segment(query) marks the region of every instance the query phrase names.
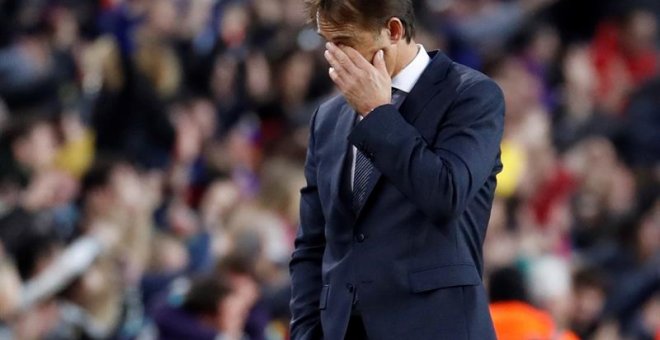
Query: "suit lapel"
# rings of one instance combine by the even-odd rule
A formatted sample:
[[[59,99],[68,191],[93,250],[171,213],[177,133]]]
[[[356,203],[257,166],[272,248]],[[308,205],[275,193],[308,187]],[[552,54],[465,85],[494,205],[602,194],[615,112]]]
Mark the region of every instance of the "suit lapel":
[[[426,106],[437,93],[441,91],[442,80],[445,79],[451,60],[442,53],[438,51],[433,51],[429,53],[432,59],[430,63],[402,104],[399,110],[408,123],[414,124],[417,119]]]
[[[406,97],[400,107],[399,111],[409,124],[413,125],[421,113],[435,95],[441,91],[442,80],[445,79],[451,60],[442,53],[438,51],[433,51],[429,53],[431,61],[420,77],[411,91]],[[380,179],[382,174],[376,167],[373,167],[373,171],[366,188],[366,195],[365,203],[360,207],[355,218],[359,218],[364,206],[368,204],[373,191]],[[414,126],[419,130],[424,127]]]

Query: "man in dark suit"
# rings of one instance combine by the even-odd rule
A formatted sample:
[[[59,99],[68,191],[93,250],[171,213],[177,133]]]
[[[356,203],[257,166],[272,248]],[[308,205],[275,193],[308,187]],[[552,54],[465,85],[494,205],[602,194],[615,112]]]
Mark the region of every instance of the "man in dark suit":
[[[291,334],[293,340],[308,339],[495,339],[482,278],[482,249],[498,174],[502,168],[499,153],[504,117],[503,95],[497,85],[483,74],[453,62],[439,51],[428,53],[414,41],[414,21],[411,0],[310,0],[308,6],[319,32],[328,42],[325,56],[330,65],[329,74],[341,93],[320,106],[313,115],[305,171],[307,184],[301,191],[301,221],[290,266],[292,283]]]

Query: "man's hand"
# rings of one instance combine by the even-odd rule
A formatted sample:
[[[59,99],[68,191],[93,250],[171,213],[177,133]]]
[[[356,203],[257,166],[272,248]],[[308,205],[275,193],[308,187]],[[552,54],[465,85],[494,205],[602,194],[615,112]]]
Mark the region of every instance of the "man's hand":
[[[369,62],[359,53],[353,48],[345,46],[338,47],[332,43],[327,43],[326,48],[325,57],[330,64],[329,73],[330,77],[340,90],[348,102],[360,115],[364,117],[370,112],[377,107],[391,102],[391,79],[385,64],[383,51],[379,50],[374,58],[373,65]]]

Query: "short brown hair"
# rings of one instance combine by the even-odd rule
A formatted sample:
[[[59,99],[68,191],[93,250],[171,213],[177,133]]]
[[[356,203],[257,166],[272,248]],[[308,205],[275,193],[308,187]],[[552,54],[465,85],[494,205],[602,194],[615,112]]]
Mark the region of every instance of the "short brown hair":
[[[376,30],[386,23],[390,18],[395,17],[399,18],[403,24],[405,30],[404,36],[409,43],[414,36],[415,31],[414,18],[414,10],[411,0],[305,0],[310,21],[316,23],[317,15],[323,17],[323,19],[334,25],[338,25],[355,24],[362,28]]]

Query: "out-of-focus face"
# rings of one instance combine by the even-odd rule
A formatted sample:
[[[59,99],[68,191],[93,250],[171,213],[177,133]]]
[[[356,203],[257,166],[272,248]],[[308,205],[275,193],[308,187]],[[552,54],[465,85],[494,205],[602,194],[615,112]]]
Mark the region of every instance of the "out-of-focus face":
[[[392,76],[398,51],[397,45],[392,43],[389,36],[389,30],[384,26],[378,31],[365,29],[352,24],[336,25],[323,19],[322,15],[317,16],[317,32],[327,41],[339,46],[347,46],[355,49],[368,61],[373,64],[374,56],[381,48],[384,52],[384,56],[388,72]]]
[[[36,125],[29,134],[15,143],[14,148],[14,156],[19,163],[33,170],[37,170],[47,168],[52,162],[57,151],[55,132],[52,126],[46,123]]]
[[[638,232],[638,246],[641,257],[649,258],[660,252],[660,199],[651,211],[643,218],[642,223]]]
[[[603,291],[596,287],[591,287],[587,286],[585,287],[581,287],[574,292],[573,307],[573,321],[582,325],[587,325],[596,320],[600,314],[604,305],[605,300],[605,296]]]
[[[112,195],[112,207],[116,210],[119,208],[130,208],[138,206],[142,200],[145,194],[140,177],[136,170],[131,165],[125,164],[118,164],[113,170],[110,178],[109,185],[110,192]]]
[[[243,42],[247,34],[247,31],[250,24],[250,18],[246,7],[242,5],[230,5],[225,11],[221,20],[219,30],[222,39],[225,44],[232,46],[238,45]]]
[[[303,101],[309,90],[314,72],[314,60],[310,54],[305,52],[299,51],[292,55],[283,66],[279,81],[280,88],[282,88],[284,100],[288,103],[294,105]]]
[[[44,167],[50,165],[56,153],[56,141],[55,132],[52,126],[48,124],[44,124],[37,127],[33,132],[30,139],[33,147],[34,165],[36,167]]]
[[[654,45],[657,38],[658,30],[658,23],[656,17],[650,12],[643,10],[637,10],[630,18],[623,28],[623,35],[621,40],[625,48],[632,53],[644,52],[654,48]]]
[[[177,9],[173,1],[169,0],[160,0],[152,3],[152,7],[150,9],[149,17],[152,27],[159,33],[166,35],[172,34],[178,29],[177,24]]]

